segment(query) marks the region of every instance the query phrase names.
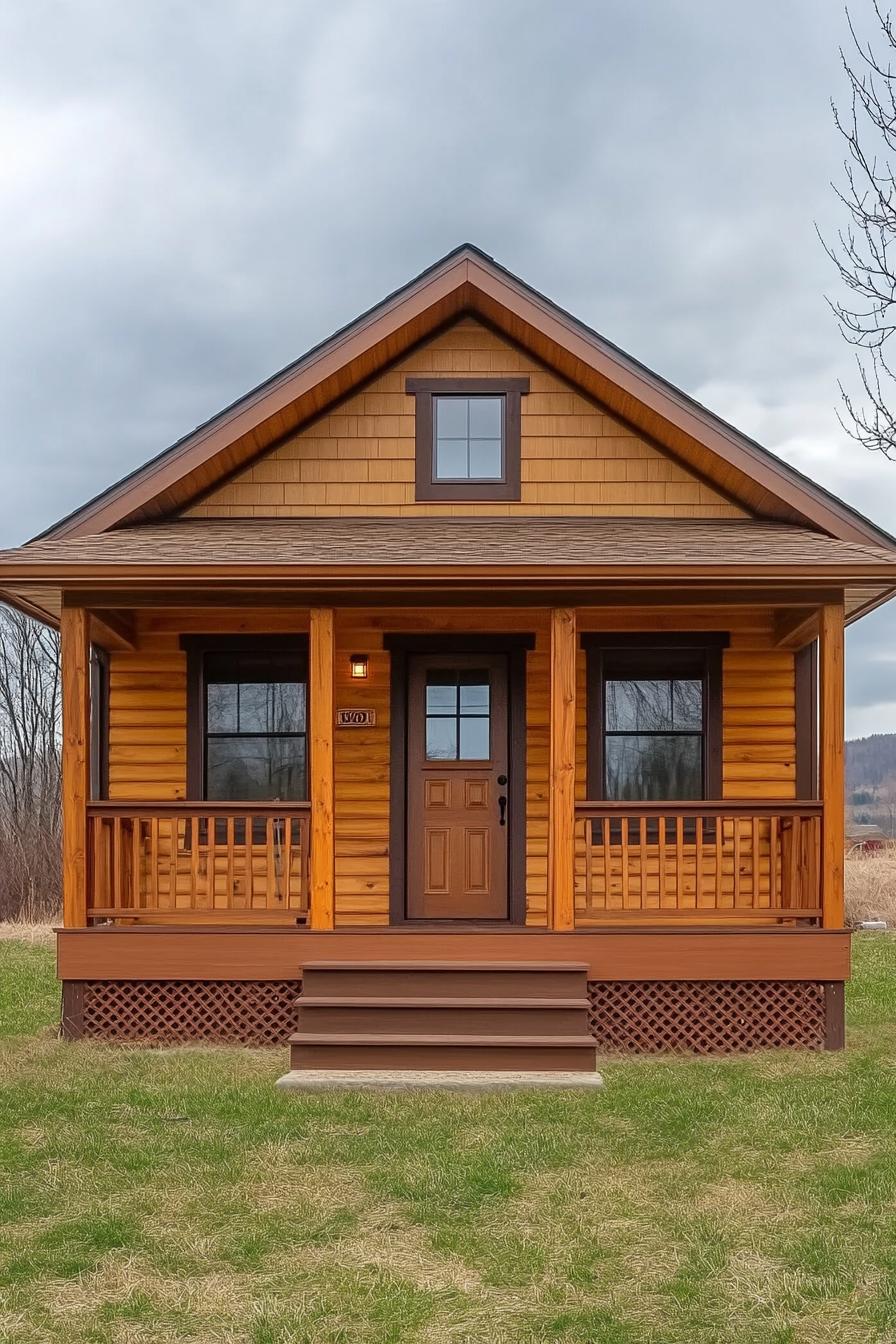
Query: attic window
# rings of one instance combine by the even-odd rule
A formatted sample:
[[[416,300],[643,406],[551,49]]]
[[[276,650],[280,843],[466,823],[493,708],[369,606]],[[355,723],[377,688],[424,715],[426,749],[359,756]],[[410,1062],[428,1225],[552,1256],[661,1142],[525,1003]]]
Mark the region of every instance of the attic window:
[[[406,392],[416,397],[416,500],[421,501],[480,501],[520,499],[520,397],[529,391],[529,379],[406,379]]]

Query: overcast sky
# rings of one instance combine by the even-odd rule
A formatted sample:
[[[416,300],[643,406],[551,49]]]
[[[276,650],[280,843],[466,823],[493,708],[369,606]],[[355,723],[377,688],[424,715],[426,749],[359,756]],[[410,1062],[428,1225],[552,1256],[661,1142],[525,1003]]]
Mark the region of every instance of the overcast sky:
[[[853,446],[836,423],[837,381],[851,365],[823,298],[835,282],[813,227],[833,232],[839,218],[829,185],[843,158],[827,102],[844,94],[837,49],[847,36],[842,7],[833,0],[760,0],[749,7],[698,0],[326,0],[217,0],[215,6],[109,0],[0,0],[0,545],[23,541],[156,452],[458,244],[471,240],[527,281],[888,528],[896,532],[896,467]],[[849,639],[848,734],[896,729],[896,610],[862,621]],[[861,22],[871,0],[855,0]]]

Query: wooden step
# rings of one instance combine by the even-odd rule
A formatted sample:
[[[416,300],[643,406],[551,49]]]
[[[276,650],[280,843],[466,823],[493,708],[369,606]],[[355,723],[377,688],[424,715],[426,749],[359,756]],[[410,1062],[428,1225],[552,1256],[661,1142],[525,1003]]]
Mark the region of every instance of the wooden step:
[[[290,1041],[290,1066],[291,1070],[314,1069],[419,1069],[589,1071],[594,1069],[596,1057],[593,1038],[586,1035],[549,1037],[537,1036],[494,1037],[439,1034],[427,1035],[376,1035],[353,1033],[338,1035],[324,1032],[294,1035]]]
[[[335,995],[370,998],[493,997],[569,998],[583,996],[585,989],[587,969],[586,964],[552,963],[388,963],[315,963],[302,964],[303,998]]]
[[[575,1071],[594,1071],[596,1064],[595,1045],[588,1029],[587,967],[585,963],[428,961],[411,963],[383,961],[346,962],[330,960],[303,964],[297,1032],[289,1039],[292,1070]]]
[[[500,999],[496,1000],[452,998],[420,999],[378,999],[374,997],[366,1000],[322,998],[299,999],[298,1030],[300,1034],[320,1032],[348,1033],[353,1031],[376,1036],[398,1033],[403,1035],[438,1034],[563,1036],[581,1031],[588,1007],[587,1000],[565,999]]]

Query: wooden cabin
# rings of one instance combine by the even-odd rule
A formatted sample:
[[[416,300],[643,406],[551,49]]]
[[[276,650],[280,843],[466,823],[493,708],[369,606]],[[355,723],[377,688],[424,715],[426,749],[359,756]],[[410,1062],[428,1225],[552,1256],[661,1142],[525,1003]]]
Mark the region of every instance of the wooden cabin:
[[[464,246],[25,547],[0,553],[2,597],[62,631],[65,919],[57,937],[65,1033],[111,1040],[286,1042],[299,1024],[298,1065],[567,1067],[592,1049],[729,1051],[776,1045],[840,1046],[850,938],[844,926],[843,629],[896,590],[896,544],[891,537],[468,245]]]

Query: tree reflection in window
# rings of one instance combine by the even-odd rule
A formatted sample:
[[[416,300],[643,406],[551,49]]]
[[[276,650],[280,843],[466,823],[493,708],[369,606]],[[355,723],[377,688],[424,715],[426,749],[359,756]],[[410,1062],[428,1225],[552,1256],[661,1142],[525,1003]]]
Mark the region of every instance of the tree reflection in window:
[[[696,678],[607,677],[605,681],[605,797],[617,801],[687,800],[703,798],[704,682]]]
[[[307,796],[306,733],[306,673],[304,661],[291,653],[209,653],[205,660],[205,795],[208,800],[232,801],[304,800]]]

